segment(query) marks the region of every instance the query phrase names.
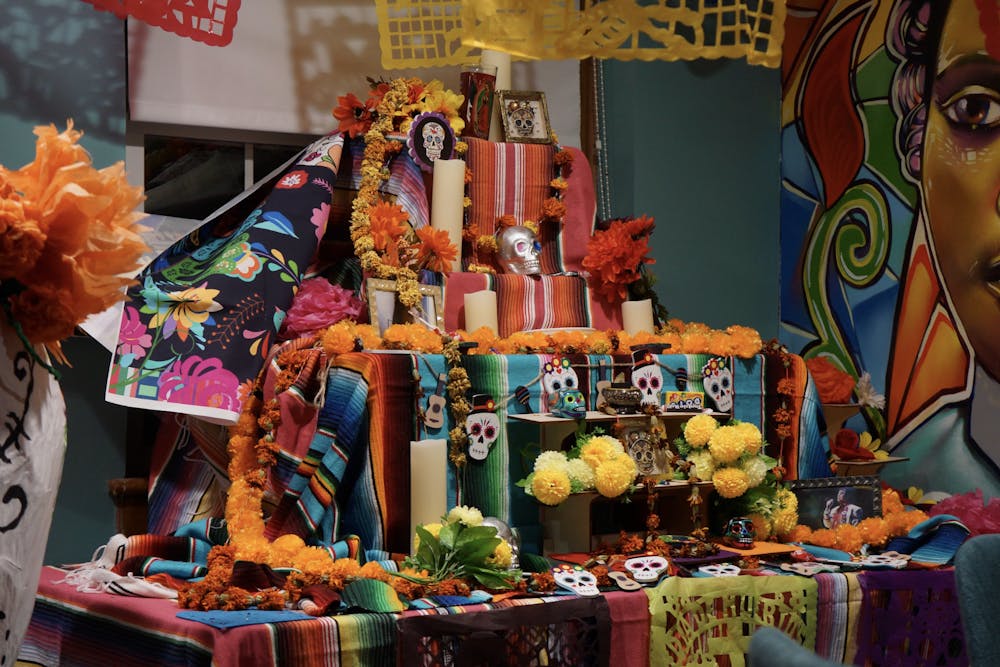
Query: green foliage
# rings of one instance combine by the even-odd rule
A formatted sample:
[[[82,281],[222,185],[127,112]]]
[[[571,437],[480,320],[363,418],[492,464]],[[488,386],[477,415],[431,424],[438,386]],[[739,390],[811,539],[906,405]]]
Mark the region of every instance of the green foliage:
[[[520,577],[520,571],[505,569],[486,562],[502,541],[497,535],[496,529],[491,526],[468,526],[460,521],[445,521],[436,537],[423,526],[416,526],[416,532],[419,542],[416,553],[404,560],[404,566],[417,570],[425,570],[428,574],[427,578],[400,573],[392,573],[408,580],[424,584],[433,584],[449,579],[473,580],[483,587],[491,589],[510,589]]]

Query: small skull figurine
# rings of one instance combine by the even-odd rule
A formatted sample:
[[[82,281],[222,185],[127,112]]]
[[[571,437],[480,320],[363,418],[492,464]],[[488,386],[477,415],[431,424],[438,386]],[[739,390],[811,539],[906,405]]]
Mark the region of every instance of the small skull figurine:
[[[714,401],[718,412],[730,412],[733,406],[733,378],[732,371],[724,358],[713,358],[703,366],[702,371],[704,388],[706,392]]]
[[[664,557],[658,555],[647,554],[629,558],[623,563],[634,579],[641,584],[646,585],[655,584],[659,579],[662,573],[668,569],[669,563]]]
[[[542,271],[539,259],[540,245],[534,232],[526,226],[515,225],[506,227],[499,232],[497,238],[498,248],[497,257],[503,272],[522,275],[537,275]]]
[[[424,142],[424,147],[428,160],[435,161],[441,157],[443,151],[445,132],[443,128],[440,124],[433,122],[426,122],[420,131]]]
[[[735,517],[728,520],[725,527],[724,534],[724,542],[730,546],[741,549],[752,549],[754,545],[755,531],[752,520],[745,517]]]
[[[494,402],[491,396],[484,394],[476,394],[473,398],[472,408],[465,421],[466,430],[469,440],[469,454],[472,459],[482,461],[487,458],[490,448],[499,436],[500,424],[499,418],[494,412]]]
[[[545,394],[548,408],[555,416],[574,419],[583,417],[586,412],[585,398],[579,388],[579,379],[569,360],[563,357],[556,356],[544,365],[543,370],[542,384]]]
[[[600,595],[597,585],[597,579],[593,574],[578,565],[564,564],[550,569],[556,583],[559,587],[577,594],[577,595],[590,597]]]

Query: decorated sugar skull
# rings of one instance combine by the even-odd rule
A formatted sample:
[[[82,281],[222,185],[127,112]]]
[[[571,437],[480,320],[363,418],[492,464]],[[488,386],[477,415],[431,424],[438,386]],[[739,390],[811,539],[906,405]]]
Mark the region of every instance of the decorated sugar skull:
[[[732,371],[726,359],[717,356],[704,365],[702,369],[703,381],[705,392],[714,402],[718,411],[723,412],[730,412],[733,406],[733,378]]]
[[[863,567],[874,569],[902,569],[906,567],[910,559],[910,555],[905,555],[895,551],[887,551],[880,554],[874,554],[866,556],[860,563]]]
[[[551,573],[556,583],[559,587],[582,596],[596,596],[600,594],[597,584],[597,579],[593,574],[578,565],[564,564],[551,568]]]
[[[505,227],[497,235],[498,250],[497,255],[501,268],[507,273],[523,275],[535,275],[541,273],[541,267],[539,259],[540,245],[534,232],[528,227],[519,225]]]
[[[434,161],[441,157],[444,147],[445,129],[439,122],[428,121],[422,125],[421,132],[425,152],[429,160]]]
[[[643,554],[645,555],[631,557],[625,560],[624,565],[636,581],[644,585],[655,584],[663,573],[668,569],[669,563],[663,556],[652,554]]]
[[[627,437],[627,452],[635,462],[640,475],[645,476],[656,475],[659,471],[656,461],[655,452],[651,436],[646,431],[631,431]]]
[[[482,461],[487,458],[490,448],[498,438],[500,425],[498,416],[494,412],[495,405],[492,397],[487,394],[476,394],[473,398],[473,405],[465,421],[466,430],[469,440],[469,456],[475,460]]]
[[[728,519],[724,531],[724,542],[730,546],[742,549],[749,549],[753,548],[755,537],[755,530],[751,519],[744,517],[736,517]]]
[[[697,570],[703,574],[713,577],[727,577],[738,576],[740,573],[740,568],[734,564],[728,563],[701,566]]]
[[[509,123],[516,135],[523,137],[529,137],[533,135],[535,122],[535,110],[533,106],[527,103],[515,101],[508,102],[507,110]]]
[[[586,412],[585,398],[579,388],[579,379],[568,359],[556,356],[544,365],[543,370],[542,384],[547,400],[549,410],[556,416],[568,418],[579,418],[585,416]]]
[[[632,385],[642,391],[642,406],[660,406],[660,393],[663,387],[663,379],[662,372],[653,354],[647,350],[635,350],[633,354],[633,362],[631,380]]]

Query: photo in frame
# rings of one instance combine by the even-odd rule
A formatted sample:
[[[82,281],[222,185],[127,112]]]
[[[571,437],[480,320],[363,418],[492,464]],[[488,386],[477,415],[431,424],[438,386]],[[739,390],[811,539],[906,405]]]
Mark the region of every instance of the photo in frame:
[[[806,525],[813,529],[833,529],[844,523],[855,525],[864,519],[882,516],[880,479],[875,476],[855,476],[792,480],[788,481],[788,487],[798,499],[799,524]]]
[[[539,91],[525,91],[497,90],[496,95],[504,130],[504,141],[509,142],[548,144],[552,142],[552,132],[544,93]]]
[[[414,314],[405,309],[399,301],[396,282],[392,280],[369,278],[366,282],[366,288],[370,322],[377,330],[380,336],[393,324],[403,324],[420,323],[430,328],[444,329],[443,291],[441,287],[422,284],[418,286],[421,296],[419,311]]]

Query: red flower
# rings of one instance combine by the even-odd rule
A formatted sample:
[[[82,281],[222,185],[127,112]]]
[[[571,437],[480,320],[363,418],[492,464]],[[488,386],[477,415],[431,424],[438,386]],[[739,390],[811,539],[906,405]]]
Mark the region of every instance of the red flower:
[[[275,187],[279,189],[297,189],[303,187],[308,181],[308,172],[301,170],[295,170],[297,171],[290,172],[281,178]]]
[[[338,97],[338,107],[333,110],[333,116],[339,121],[338,132],[345,132],[352,138],[362,135],[370,128],[372,121],[371,108],[370,103],[373,98],[369,98],[369,103],[362,103],[352,92],[347,95]]]

